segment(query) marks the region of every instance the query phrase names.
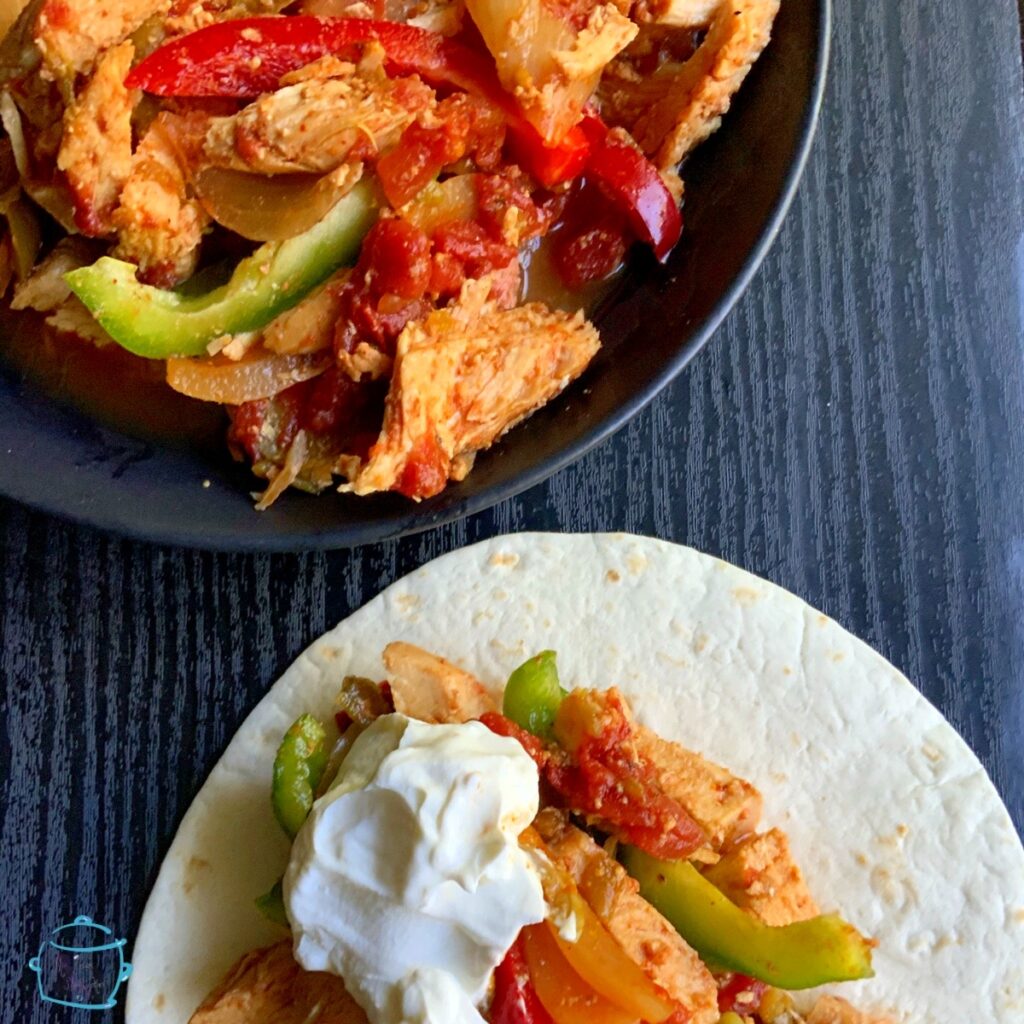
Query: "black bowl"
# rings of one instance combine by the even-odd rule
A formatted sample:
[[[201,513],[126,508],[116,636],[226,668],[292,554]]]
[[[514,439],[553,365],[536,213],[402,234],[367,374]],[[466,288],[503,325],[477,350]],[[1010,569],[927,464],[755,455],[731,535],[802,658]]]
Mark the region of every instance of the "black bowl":
[[[0,493],[46,512],[133,537],[178,545],[229,550],[293,550],[356,545],[426,529],[490,506],[533,485],[573,461],[625,423],[657,394],[703,346],[747,285],[780,227],[809,151],[826,76],[831,15],[830,0],[783,0],[771,44],[750,74],[719,131],[686,163],[685,235],[665,267],[640,254],[597,314],[605,347],[580,381],[478,459],[472,475],[435,498],[417,505],[391,494],[358,499],[330,492],[316,498],[290,491],[266,513],[254,512],[250,493],[258,483],[222,449],[170,447],[119,433],[49,399],[8,369],[0,375]]]

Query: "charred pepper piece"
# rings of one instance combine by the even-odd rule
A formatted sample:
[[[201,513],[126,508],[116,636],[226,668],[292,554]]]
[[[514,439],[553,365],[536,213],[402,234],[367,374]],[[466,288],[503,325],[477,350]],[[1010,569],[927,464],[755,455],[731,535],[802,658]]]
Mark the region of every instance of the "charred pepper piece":
[[[661,861],[634,847],[623,847],[620,857],[629,874],[638,881],[641,895],[660,911],[703,959],[717,967],[737,971],[782,989],[800,990],[828,983],[872,977],[872,943],[836,914],[825,915],[775,928],[758,921],[731,902],[688,861]]]
[[[312,715],[304,714],[294,722],[285,735],[278,749],[273,766],[271,797],[275,816],[286,833],[294,838],[311,810],[315,794],[329,757],[325,725]]]

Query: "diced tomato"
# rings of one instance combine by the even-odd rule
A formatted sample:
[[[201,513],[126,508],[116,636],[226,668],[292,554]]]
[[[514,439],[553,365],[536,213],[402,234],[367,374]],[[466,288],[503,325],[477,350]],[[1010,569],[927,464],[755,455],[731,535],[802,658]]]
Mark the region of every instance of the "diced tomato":
[[[549,1015],[540,1002],[532,985],[522,949],[521,939],[517,939],[495,971],[494,977],[495,983],[494,994],[489,1015],[490,1024],[553,1024]]]
[[[505,266],[518,257],[516,249],[504,242],[496,241],[477,222],[461,222],[443,226],[436,231],[433,239],[435,252],[448,255],[460,262],[464,268],[465,276],[476,279]]]
[[[437,123],[428,128],[415,121],[406,129],[396,146],[381,156],[377,163],[377,172],[388,201],[397,208],[410,201],[439,174],[444,167],[470,155],[480,168],[489,169],[498,165],[505,133],[505,117],[494,105],[478,97],[460,93],[443,100],[437,107],[434,119]]]
[[[544,234],[550,226],[550,218],[534,201],[524,182],[505,175],[490,174],[479,176],[477,184],[478,202],[478,222],[496,239],[503,239],[506,218],[510,209],[518,210],[521,243]]]
[[[300,422],[302,429],[321,435],[332,433],[354,421],[366,406],[368,397],[368,390],[366,386],[356,382],[336,367],[332,367],[312,381],[300,415]]]
[[[409,456],[395,489],[404,496],[414,499],[429,498],[441,492],[447,484],[450,461],[435,439],[425,438],[417,442]]]
[[[370,231],[364,241],[359,265],[366,269],[366,280],[371,293],[377,297],[392,294],[406,300],[420,299],[429,286],[431,269],[431,244],[426,234],[406,221],[391,218],[380,220]]]
[[[377,162],[377,173],[388,201],[397,208],[412,200],[422,189],[435,179],[445,165],[459,159],[461,153],[453,147],[451,137],[441,128],[426,128],[415,122],[405,129],[399,142],[395,147],[382,155]]]
[[[578,289],[589,283],[602,280],[610,276],[621,266],[626,254],[627,242],[620,227],[603,221],[586,228],[564,228],[552,237],[552,258],[555,268],[566,285],[573,289]]]
[[[734,1011],[742,1015],[751,1015],[759,1010],[762,998],[768,986],[764,982],[736,972],[718,991],[718,1007],[720,1013]]]
[[[260,399],[242,404],[231,411],[231,423],[228,434],[229,443],[236,445],[242,449],[251,461],[256,461],[259,456],[261,430],[269,404],[269,399]]]
[[[544,776],[570,807],[579,810],[617,832],[624,840],[663,860],[685,859],[704,842],[704,832],[682,805],[662,790],[652,763],[635,753],[629,741],[633,730],[620,697],[615,691],[603,695],[593,691],[575,690],[561,703],[555,723],[555,737],[568,748],[569,757],[551,760]]]
[[[683,859],[703,843],[703,832],[683,806],[662,791],[650,764],[630,755],[628,740],[630,727],[620,707],[611,704],[607,714],[603,715],[601,732],[595,736],[583,731],[571,754],[558,746],[545,744],[503,716],[493,712],[481,716],[480,721],[497,734],[515,737],[536,762],[544,780],[567,807],[594,819],[651,855],[664,859]]]
[[[302,381],[278,393],[272,401],[278,418],[276,440],[279,451],[287,450],[301,427],[301,416],[303,407],[313,385],[313,381]]]

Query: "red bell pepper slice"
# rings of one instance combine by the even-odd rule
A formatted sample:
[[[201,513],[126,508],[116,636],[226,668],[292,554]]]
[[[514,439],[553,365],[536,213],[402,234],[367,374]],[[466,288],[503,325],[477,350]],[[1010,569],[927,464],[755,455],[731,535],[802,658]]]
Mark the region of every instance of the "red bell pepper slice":
[[[489,1018],[490,1024],[553,1024],[552,1019],[541,1003],[532,984],[521,945],[521,940],[517,939],[495,971],[495,988]]]
[[[564,145],[549,146],[522,115],[514,101],[502,88],[490,60],[464,45],[433,32],[402,23],[354,18],[326,18],[298,15],[283,17],[255,17],[215,23],[166,43],[138,64],[129,74],[126,85],[162,96],[251,98],[277,87],[282,76],[328,54],[357,57],[359,45],[377,41],[385,50],[390,72],[418,74],[431,83],[450,85],[484,97],[504,112],[512,129],[519,160],[541,183],[549,187],[581,173],[588,144],[579,131],[570,132]]]
[[[574,180],[585,170],[591,146],[580,126],[574,126],[556,146],[547,145],[533,126],[522,117],[518,117],[509,124],[508,137],[509,149],[513,159],[532,174],[540,183],[549,188],[562,182]]]
[[[391,70],[419,74],[428,80],[490,95],[496,76],[486,60],[475,52],[434,32],[401,23],[366,19],[297,15],[284,17],[254,17],[214,23],[161,46],[132,69],[125,84],[162,96],[251,98],[276,88],[282,76],[326,55],[359,57],[359,46],[376,41],[384,48]]]
[[[677,242],[682,231],[682,218],[678,207],[657,169],[640,150],[626,140],[616,137],[596,114],[587,113],[579,125],[591,148],[586,167],[588,174],[600,184],[605,192],[626,214],[637,237],[652,247],[658,259],[663,261]]]

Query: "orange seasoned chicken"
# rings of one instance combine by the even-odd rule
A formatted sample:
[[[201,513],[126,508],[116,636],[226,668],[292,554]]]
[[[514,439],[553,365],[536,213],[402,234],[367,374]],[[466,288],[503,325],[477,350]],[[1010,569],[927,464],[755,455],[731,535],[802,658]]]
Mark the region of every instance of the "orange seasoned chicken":
[[[293,83],[259,98],[236,115],[212,119],[205,139],[204,156],[214,166],[272,174],[331,171],[350,158],[361,159],[396,143],[404,130],[419,114],[434,105],[434,92],[417,77],[389,79],[379,67],[358,66],[328,58],[286,81]]]
[[[661,788],[670,796],[682,804],[704,830],[708,838],[708,845],[697,859],[714,860],[716,856],[707,856],[707,852],[720,850],[723,844],[753,831],[761,815],[762,801],[760,793],[753,785],[701,756],[659,736],[643,726],[636,726],[632,739],[637,751],[653,765]]]
[[[724,853],[720,860],[705,872],[706,876],[735,903],[770,925],[779,926],[814,917],[819,911],[799,868],[792,858],[787,837],[780,829],[773,829],[767,832],[749,837]]]
[[[144,136],[133,157],[131,171],[121,195],[121,202],[113,218],[118,235],[118,244],[113,255],[137,264],[143,279],[153,284],[170,285],[186,279],[195,269],[200,241],[210,219],[197,200],[191,196],[169,132],[172,115],[161,115]]]
[[[135,48],[131,42],[125,42],[104,53],[93,75],[65,112],[62,139],[56,165],[65,175],[74,199],[76,224],[85,235],[102,236],[112,232],[112,216],[132,166],[132,117],[136,96],[124,86],[124,80],[131,66]]]
[[[770,39],[772,25],[779,9],[779,0],[737,0],[718,4],[701,45],[685,63],[663,62],[653,74],[640,74],[628,60],[615,61],[603,77],[600,93],[605,113],[615,123],[626,127],[639,145],[663,171],[673,167],[719,127],[736,91]]]
[[[383,656],[396,711],[425,722],[436,723],[462,723],[479,717],[484,713],[497,710],[496,704],[479,681],[475,677],[440,657],[408,643],[393,642],[384,649]]]
[[[366,1024],[367,1016],[348,993],[342,981],[335,975],[303,971],[292,957],[292,941],[286,940],[244,955],[191,1017],[189,1024]]]
[[[541,812],[534,823],[555,863],[572,876],[583,896],[622,948],[685,1012],[689,1024],[713,1024],[718,1020],[717,987],[713,977],[695,952],[661,914],[639,894],[637,882],[610,856],[585,833],[568,823],[563,813],[549,809]]]
[[[381,435],[348,489],[362,495],[378,491],[396,490],[416,499],[432,496],[442,490],[448,479],[460,479],[468,470],[468,456],[486,447],[523,418],[557,394],[586,367],[600,346],[596,330],[578,313],[574,315],[553,311],[538,303],[498,311],[487,299],[491,281],[483,279],[466,284],[459,302],[409,324],[399,337]]]
[[[171,5],[170,0],[108,0],[104,4],[92,0],[44,0],[36,17],[32,35],[42,57],[44,72],[49,78],[70,79],[76,74],[88,70],[105,50],[122,42],[151,17],[166,14]]]
[[[496,62],[502,85],[514,96],[528,118],[546,139],[557,142],[576,122],[595,89],[606,65],[635,38],[638,28],[615,3],[584,5],[585,22],[581,28],[542,0],[467,0],[467,7]]]

